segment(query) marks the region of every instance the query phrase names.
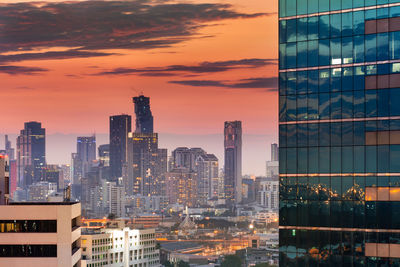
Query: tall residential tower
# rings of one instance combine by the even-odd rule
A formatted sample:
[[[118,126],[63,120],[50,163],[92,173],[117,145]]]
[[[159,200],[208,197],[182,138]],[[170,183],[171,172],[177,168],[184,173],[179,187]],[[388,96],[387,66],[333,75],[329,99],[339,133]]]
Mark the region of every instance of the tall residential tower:
[[[400,247],[398,234],[400,230],[400,97],[400,18],[400,0],[387,0],[280,0],[279,15],[280,32],[279,37],[280,53],[279,66],[280,134],[280,266],[396,266],[400,264]]]
[[[242,125],[241,121],[227,121],[224,125],[224,141],[225,161],[224,170],[225,192],[225,196],[227,200],[228,204],[237,204],[241,202],[242,198]]]
[[[110,161],[111,175],[114,180],[122,176],[122,170],[124,165],[127,161],[127,155],[128,133],[131,132],[131,116],[127,115],[119,115],[115,116],[111,116],[109,124],[110,124]]]
[[[153,133],[153,116],[150,107],[150,98],[142,95],[132,98],[135,105],[136,123],[136,133]]]

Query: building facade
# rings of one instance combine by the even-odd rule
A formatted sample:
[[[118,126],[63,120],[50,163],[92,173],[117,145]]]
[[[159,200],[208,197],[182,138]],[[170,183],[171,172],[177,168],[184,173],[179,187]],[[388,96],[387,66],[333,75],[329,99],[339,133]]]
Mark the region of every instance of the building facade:
[[[45,130],[39,122],[26,122],[23,129],[17,139],[17,157],[18,185],[23,188],[25,188],[31,184],[31,183],[40,181],[42,177],[42,168],[44,168],[46,164],[45,149]]]
[[[81,219],[80,215],[81,207],[80,203],[68,203],[66,202],[54,203],[47,202],[43,203],[33,203],[25,202],[23,203],[12,203],[0,206],[0,266],[27,267],[52,267],[57,266],[76,267],[80,266],[81,253],[80,244],[81,232],[80,225]]]
[[[140,133],[149,134],[153,133],[154,129],[153,122],[153,116],[150,107],[150,98],[142,95],[133,98],[133,101],[135,108],[134,107],[136,118],[136,133]]]
[[[279,11],[280,32],[279,37],[280,54],[279,58],[280,142],[280,266],[380,266],[395,266],[400,264],[400,246],[397,241],[400,228],[400,179],[400,88],[400,17],[400,1],[320,0],[280,0]]]
[[[116,116],[111,116],[109,121],[110,127],[110,152],[109,150],[110,161],[111,175],[114,180],[122,176],[122,170],[124,165],[127,161],[127,154],[128,134],[131,130],[131,116],[127,115],[120,115]]]
[[[225,191],[225,195],[228,204],[239,204],[242,200],[242,125],[241,121],[227,121],[224,125],[224,152],[225,158],[224,173]]]
[[[93,163],[96,159],[96,138],[94,134],[93,136],[83,137],[77,137],[77,151],[78,163],[80,163],[81,164],[82,176],[86,176],[86,175],[90,170],[93,164]]]
[[[206,204],[208,199],[218,196],[218,185],[219,169],[218,158],[213,154],[203,154],[198,156],[195,162],[195,169],[197,174],[197,178],[198,196],[200,203]]]
[[[99,266],[112,267],[116,266],[121,267],[145,267],[160,266],[159,261],[159,251],[156,247],[155,233],[155,229],[131,229],[127,227],[117,227],[115,228],[107,228],[99,230],[88,230],[83,232],[82,239],[82,267],[94,267]]]
[[[10,184],[9,161],[7,156],[0,156],[0,205],[4,205],[8,203],[10,196]]]

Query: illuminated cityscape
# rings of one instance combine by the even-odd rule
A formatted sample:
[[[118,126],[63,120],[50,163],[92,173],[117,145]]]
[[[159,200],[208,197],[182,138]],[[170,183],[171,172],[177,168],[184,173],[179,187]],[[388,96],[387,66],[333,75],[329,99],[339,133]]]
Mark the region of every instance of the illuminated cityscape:
[[[0,68],[2,113],[0,123],[0,266],[31,267],[189,267],[275,267],[293,263],[283,254],[279,231],[292,230],[279,210],[300,190],[315,192],[316,197],[351,199],[355,196],[373,201],[381,196],[370,186],[354,185],[340,191],[321,183],[296,183],[282,194],[282,168],[289,166],[281,160],[288,155],[286,143],[281,146],[279,129],[284,121],[278,121],[279,59],[278,25],[289,18],[277,14],[279,1],[199,0],[121,0],[115,1],[65,0],[3,0],[0,5]],[[288,0],[283,4],[289,11],[295,1]],[[389,186],[381,186],[390,195],[395,193]]]

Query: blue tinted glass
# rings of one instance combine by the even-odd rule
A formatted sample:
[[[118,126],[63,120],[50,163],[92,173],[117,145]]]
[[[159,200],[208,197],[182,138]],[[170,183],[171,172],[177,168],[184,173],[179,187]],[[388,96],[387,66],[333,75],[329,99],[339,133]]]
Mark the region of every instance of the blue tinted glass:
[[[349,68],[343,68],[342,75],[342,91],[352,91],[353,89],[353,68],[351,67]]]
[[[390,35],[390,43],[389,47],[390,51],[390,59],[400,59],[400,32],[391,32]]]
[[[308,92],[311,93],[318,93],[319,81],[319,71],[317,70],[311,70],[313,71],[308,71]]]
[[[353,137],[354,130],[353,127],[353,122],[346,122],[342,123],[342,145],[345,146],[352,146],[354,142]]]
[[[308,151],[309,155],[308,153],[309,159],[308,164],[308,169],[309,173],[318,173],[318,147],[310,147]]]
[[[366,59],[364,59],[368,62],[376,61],[377,44],[376,35],[374,34],[370,34],[365,36],[365,45]]]
[[[389,58],[389,34],[387,33],[379,33],[377,36],[377,52],[378,52],[377,56],[377,60],[381,61],[390,59]]]
[[[316,120],[319,118],[318,113],[318,107],[319,109],[318,100],[318,95],[316,94],[309,94],[308,97],[308,120]]]
[[[286,93],[286,74],[285,72],[281,72],[280,74],[279,72],[279,89],[280,95],[285,95]]]
[[[308,40],[314,40],[318,39],[318,17],[316,16],[314,17],[309,17],[308,20]]]
[[[308,27],[307,23],[308,19],[306,18],[299,18],[297,22],[297,41],[303,41],[307,40],[307,35]]]
[[[307,14],[307,0],[297,0],[297,15],[302,15]]]
[[[355,146],[354,149],[354,172],[363,173],[365,170],[365,147],[363,146]]]
[[[297,120],[306,120],[307,118],[307,95],[298,95],[297,98]]]
[[[297,67],[307,67],[308,52],[307,49],[308,42],[306,41],[302,42],[298,42],[297,45]]]
[[[366,171],[375,173],[377,170],[377,151],[376,146],[366,146]]]
[[[318,11],[318,0],[308,0],[308,13],[310,14],[319,12]]]
[[[397,7],[390,7],[389,14],[390,17],[396,17],[400,16],[400,6],[395,6]]]
[[[319,39],[321,39],[328,38],[330,34],[329,28],[330,29],[329,15],[325,15],[323,16],[319,16]]]
[[[336,69],[331,69],[330,84],[330,91],[332,92],[336,92],[341,91],[342,79],[342,69],[340,68],[334,68]]]
[[[331,39],[330,42],[330,51],[331,57],[330,64],[334,65],[341,64],[342,64],[342,59],[341,61],[342,56],[341,45],[341,38],[337,38],[335,39]]]
[[[279,100],[279,120],[282,121],[286,121],[287,116],[286,103],[286,98],[285,96],[281,96]]]
[[[352,3],[353,1],[346,0],[342,0],[342,7],[340,8],[345,9],[349,9],[353,7],[353,3]]]
[[[286,41],[286,35],[287,37],[286,28],[286,20],[283,20],[279,22],[279,42],[281,43],[285,43]]]
[[[339,0],[340,1],[335,0],[337,1],[332,0],[331,2],[330,0],[330,10],[334,11],[335,10],[340,10],[341,8],[341,1]]]
[[[286,34],[287,34],[286,38],[287,42],[296,42],[297,38],[297,21],[296,19],[292,19],[290,20],[286,20]]]
[[[331,147],[331,173],[341,173],[342,170],[341,165],[341,147]],[[341,187],[337,189],[341,189]],[[340,194],[342,193],[337,192]],[[341,178],[337,179],[340,180],[340,179]],[[334,180],[333,178],[332,180]]]
[[[361,63],[365,61],[365,40],[363,35],[359,36],[355,36],[353,37],[354,53],[354,62],[357,63]]]
[[[389,96],[389,90],[387,89],[377,90],[378,95],[377,100],[378,116],[380,117],[384,117],[389,116],[389,107],[388,103],[390,103]]]
[[[279,47],[279,69],[285,69],[286,67],[286,44],[280,44]]]
[[[353,3],[353,8],[364,7],[364,0],[354,0],[352,1]]]
[[[330,173],[330,148],[328,147],[320,147],[319,152],[319,164],[320,162],[319,171],[321,173]]]
[[[307,134],[308,128],[307,124],[298,124],[297,127],[297,146],[302,147],[306,147],[308,144],[308,138]]]
[[[287,147],[295,147],[297,144],[297,129],[296,125],[287,125]]]
[[[286,47],[286,67],[289,68],[296,68],[297,64],[296,65],[297,59],[296,55],[297,53],[297,48],[296,43],[288,43]]]
[[[295,148],[288,148],[286,152],[287,154],[287,172],[288,174],[297,173],[297,149]]]
[[[353,92],[349,91],[347,92],[343,92],[342,95],[342,118],[352,118],[353,116]]]
[[[297,74],[297,94],[306,94],[307,92],[307,71],[298,71]]]
[[[289,95],[291,96],[287,96],[287,121],[295,121],[297,117],[296,106],[296,96],[294,95]]]
[[[286,0],[279,0],[279,16],[281,17],[285,17],[286,15]]]
[[[287,94],[289,95],[296,94],[297,80],[297,73],[295,72],[287,72],[287,80],[286,78],[287,84]]]
[[[389,14],[389,9],[387,8],[381,8],[377,9],[377,18],[379,19],[388,18]],[[383,0],[378,0],[381,1]]]
[[[322,119],[329,119],[330,115],[330,97],[329,93],[323,93],[319,94],[319,118]]]
[[[356,118],[361,118],[365,117],[365,95],[364,91],[353,91],[354,95],[353,99],[354,103],[354,110],[353,110],[355,119]]]
[[[296,0],[286,0],[286,16],[292,16],[296,15]]]
[[[365,126],[364,122],[354,122],[354,144],[357,145],[365,145]]]
[[[376,117],[377,115],[377,103],[376,90],[368,90],[366,91],[365,92],[365,97],[366,113],[366,117]]]
[[[318,66],[318,41],[308,41],[308,65],[309,67],[313,67]]]
[[[322,146],[329,146],[330,144],[330,124],[328,123],[320,123],[319,128],[319,145]]]
[[[353,38],[351,37],[345,37],[341,39],[342,43],[341,42],[342,49],[342,63],[344,64],[348,64],[353,63]]]
[[[329,11],[330,6],[329,5],[329,0],[319,0],[319,12],[324,12]]]
[[[307,173],[308,161],[307,162],[308,156],[308,152],[307,148],[299,148],[298,151],[298,168],[297,173]]]
[[[331,146],[341,146],[341,138],[342,136],[341,123],[331,123],[330,128],[331,126]]]
[[[330,71],[329,69],[319,70],[319,92],[329,92],[330,90]]]
[[[342,20],[342,16],[339,12],[339,14],[334,14],[330,15],[330,25],[331,33],[330,31],[331,37],[339,37],[341,36]],[[331,4],[333,2],[332,0]]]
[[[377,152],[378,166],[378,172],[386,173],[390,171],[389,168],[389,146],[387,145],[382,145],[377,147]]]
[[[308,126],[308,140],[309,146],[318,146],[318,124],[314,123],[309,123]]]
[[[390,115],[393,116],[400,116],[400,89],[396,89],[391,89],[390,92],[389,104],[390,108]]]
[[[341,119],[342,116],[341,109],[342,104],[340,103],[342,102],[341,93],[331,93],[331,119]]]
[[[358,11],[353,13],[353,34],[356,35],[364,34],[365,30],[364,28],[365,26],[365,22],[364,11]]]
[[[400,172],[400,163],[399,165],[400,159],[400,145],[391,145],[390,148],[390,171],[393,172]]]
[[[280,125],[279,128],[280,133],[279,134],[279,146],[282,147],[286,147],[287,145],[287,129],[286,125]]]

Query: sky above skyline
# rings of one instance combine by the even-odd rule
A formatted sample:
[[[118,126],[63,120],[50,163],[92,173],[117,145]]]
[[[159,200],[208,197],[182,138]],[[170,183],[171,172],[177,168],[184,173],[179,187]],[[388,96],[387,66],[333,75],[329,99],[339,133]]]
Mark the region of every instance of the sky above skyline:
[[[133,115],[132,97],[142,92],[151,98],[151,106],[155,121],[155,132],[185,135],[209,135],[222,133],[225,120],[242,120],[245,135],[265,135],[268,143],[277,141],[277,26],[277,1],[253,0],[166,1],[162,0],[134,0],[130,1],[45,1],[41,2],[3,1],[0,5],[0,73],[1,85],[0,96],[3,106],[0,133],[17,133],[23,126],[23,122],[32,120],[41,121],[49,134],[63,133],[68,134],[108,133],[108,116],[123,113]],[[260,172],[264,166],[252,167],[245,169],[260,168],[255,173]]]

